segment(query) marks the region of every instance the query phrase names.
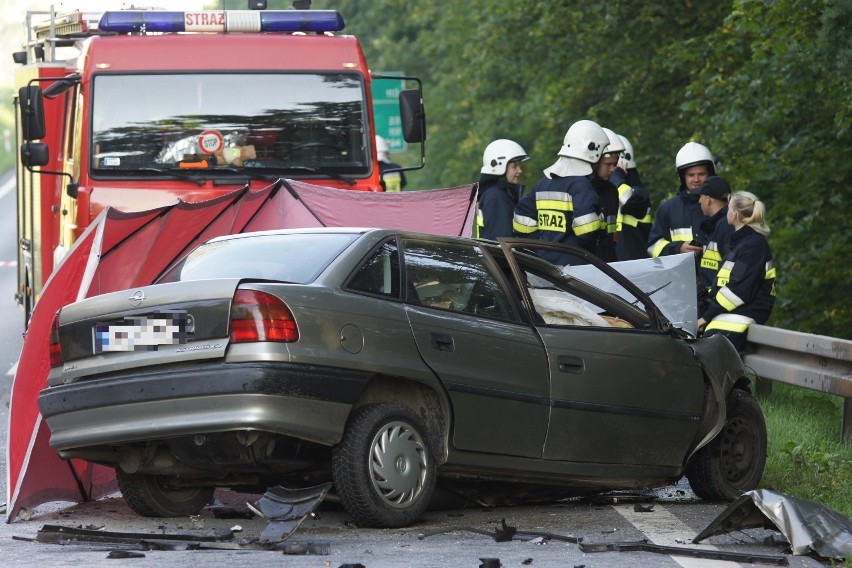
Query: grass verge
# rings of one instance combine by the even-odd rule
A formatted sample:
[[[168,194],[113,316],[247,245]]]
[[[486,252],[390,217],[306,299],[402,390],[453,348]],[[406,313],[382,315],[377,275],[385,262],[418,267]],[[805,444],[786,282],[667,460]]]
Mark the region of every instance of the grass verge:
[[[757,397],[764,412],[768,434],[768,455],[761,487],[789,495],[822,503],[848,517],[852,517],[852,443],[848,444],[841,441],[842,398],[774,381],[771,394]]]

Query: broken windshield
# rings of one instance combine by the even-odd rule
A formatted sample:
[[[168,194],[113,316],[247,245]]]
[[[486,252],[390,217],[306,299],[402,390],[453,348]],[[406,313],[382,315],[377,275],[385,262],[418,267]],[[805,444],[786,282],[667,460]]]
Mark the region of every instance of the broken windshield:
[[[92,137],[92,169],[95,174],[139,176],[148,168],[178,167],[191,168],[263,168],[266,174],[275,169],[311,168],[321,174],[368,175],[370,170],[369,141],[366,125],[365,95],[361,78],[355,74],[268,74],[256,73],[200,74],[97,75],[93,80]]]

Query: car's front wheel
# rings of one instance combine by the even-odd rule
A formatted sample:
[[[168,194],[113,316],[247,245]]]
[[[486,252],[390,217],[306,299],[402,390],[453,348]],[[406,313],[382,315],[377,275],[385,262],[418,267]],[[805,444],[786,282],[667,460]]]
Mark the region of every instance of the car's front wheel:
[[[402,404],[386,402],[366,405],[353,411],[342,440],[334,449],[332,464],[335,489],[343,505],[359,526],[389,528],[406,526],[417,520],[428,505],[435,485],[436,467],[426,428],[422,420],[410,409]]]
[[[764,416],[758,403],[749,393],[735,388],[729,395],[727,402],[727,421],[725,427],[712,441],[693,456],[686,470],[686,475],[694,492],[704,500],[734,500],[745,492],[756,488],[763,474],[767,452],[767,436]]]
[[[198,513],[212,498],[215,488],[211,487],[170,487],[168,478],[153,475],[135,474],[128,474],[116,467],[118,485],[124,499],[131,509],[142,516],[151,517],[174,517],[190,515]]]

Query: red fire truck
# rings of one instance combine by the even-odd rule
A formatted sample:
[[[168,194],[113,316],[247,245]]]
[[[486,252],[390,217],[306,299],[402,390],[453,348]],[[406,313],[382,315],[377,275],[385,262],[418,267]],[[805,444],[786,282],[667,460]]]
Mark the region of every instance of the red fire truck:
[[[51,270],[80,234],[107,205],[130,212],[153,208],[180,200],[194,202],[213,198],[247,185],[263,187],[282,177],[350,190],[381,191],[371,95],[372,76],[356,37],[338,34],[345,26],[339,13],[328,10],[234,10],[190,12],[129,10],[91,14],[80,12],[62,15],[51,12],[39,24],[30,12],[26,49],[13,55],[21,67],[17,73],[18,139],[21,151],[17,174],[19,287],[15,297],[28,317]],[[425,128],[421,82],[415,77],[401,77],[412,87],[400,93],[400,118],[404,140],[420,144],[420,163],[407,169],[423,167]]]

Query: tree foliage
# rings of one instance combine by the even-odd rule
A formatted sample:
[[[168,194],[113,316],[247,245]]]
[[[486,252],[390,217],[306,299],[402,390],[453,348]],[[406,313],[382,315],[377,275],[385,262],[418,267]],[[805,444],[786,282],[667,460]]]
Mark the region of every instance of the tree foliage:
[[[847,338],[852,320],[846,288],[852,274],[852,259],[847,211],[852,183],[852,92],[848,78],[852,75],[852,4],[843,0],[683,0],[676,2],[559,3],[530,0],[471,0],[467,2],[410,2],[406,0],[315,0],[314,8],[337,8],[347,21],[347,32],[359,36],[374,71],[400,71],[422,77],[428,114],[427,168],[409,175],[409,185],[421,189],[452,186],[476,180],[484,146],[497,137],[516,139],[533,157],[524,164],[526,184],[530,187],[553,160],[569,125],[587,117],[630,138],[641,170],[656,205],[675,191],[674,154],[691,139],[707,145],[720,162],[719,173],[728,178],[735,190],[752,190],[767,204],[771,244],[778,268],[779,297],[770,325]]]

